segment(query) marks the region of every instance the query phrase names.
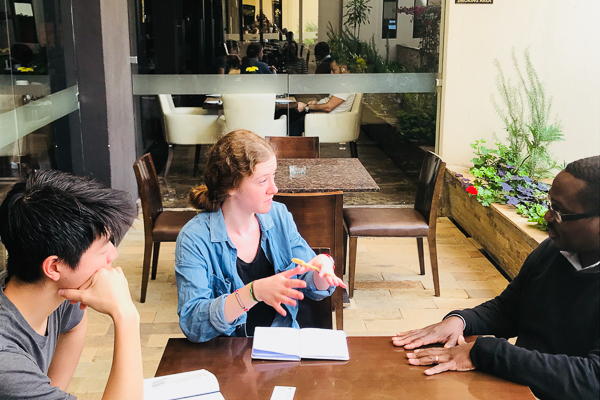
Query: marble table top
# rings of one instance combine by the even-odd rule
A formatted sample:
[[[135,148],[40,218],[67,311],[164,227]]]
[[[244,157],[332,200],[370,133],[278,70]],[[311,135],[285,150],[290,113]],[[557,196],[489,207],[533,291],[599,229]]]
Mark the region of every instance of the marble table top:
[[[380,191],[379,187],[358,159],[354,158],[306,158],[302,159],[279,159],[275,181],[281,193],[296,193],[342,191],[347,192],[359,192]],[[290,176],[289,169],[290,165],[301,166],[306,166],[306,174]]]

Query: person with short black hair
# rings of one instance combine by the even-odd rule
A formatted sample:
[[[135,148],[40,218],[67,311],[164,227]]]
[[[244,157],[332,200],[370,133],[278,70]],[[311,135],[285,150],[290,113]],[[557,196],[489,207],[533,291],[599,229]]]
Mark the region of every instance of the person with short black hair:
[[[573,161],[556,176],[548,196],[549,209],[545,215],[550,236],[528,256],[518,274],[499,296],[474,308],[450,312],[442,322],[424,328],[401,333],[393,338],[393,344],[410,350],[432,343],[444,343],[444,348],[417,349],[407,354],[411,365],[434,365],[424,372],[431,375],[450,370],[465,371],[477,369],[530,387],[534,394],[541,399],[584,399],[597,400],[600,396],[600,155]],[[493,335],[497,337],[479,336],[474,342],[465,343],[465,335]],[[517,336],[516,345],[511,345],[506,339]]]
[[[246,57],[243,58],[241,64],[241,74],[271,74],[276,73],[276,69],[274,67],[270,67],[265,63],[259,60],[263,60],[263,46],[259,43],[250,43],[246,51]]]
[[[74,399],[75,397],[65,392],[73,375],[83,348],[87,325],[86,306],[111,317],[115,328],[115,348],[111,373],[102,399],[142,399],[142,366],[139,327],[139,315],[131,299],[127,281],[120,267],[111,268],[111,263],[117,256],[115,245],[119,243],[137,215],[136,208],[127,192],[110,189],[96,181],[56,171],[38,171],[27,176],[25,180],[14,185],[0,206],[0,236],[8,254],[6,270],[0,273],[0,387],[0,398],[5,399]]]
[[[323,63],[327,61],[328,60],[332,60],[332,58],[330,54],[330,50],[329,46],[327,42],[319,42],[315,45],[314,50],[314,56],[317,63],[317,68]]]
[[[289,136],[302,136],[304,131],[306,114],[309,112],[336,113],[349,112],[352,108],[355,97],[355,93],[335,93],[327,96],[319,100],[312,100],[307,103],[298,102],[297,112],[290,113],[290,123]],[[348,73],[346,66],[341,67],[332,59],[328,59],[321,63],[317,69],[316,74],[333,74]]]

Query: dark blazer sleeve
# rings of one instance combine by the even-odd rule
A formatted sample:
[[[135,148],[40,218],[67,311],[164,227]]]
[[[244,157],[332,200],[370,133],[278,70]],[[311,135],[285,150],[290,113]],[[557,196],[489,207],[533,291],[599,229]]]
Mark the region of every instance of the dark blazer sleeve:
[[[529,255],[525,261],[519,273],[499,296],[471,309],[459,310],[453,311],[446,316],[455,315],[460,315],[465,322],[464,335],[493,335],[497,337],[508,338],[514,337],[518,335],[518,323],[519,307],[524,288],[530,274],[535,264],[539,262],[541,256],[545,251],[548,245],[548,242],[544,242]]]
[[[504,339],[489,337],[478,337],[470,353],[470,358],[477,369],[510,381],[529,386],[535,395],[542,399],[567,399],[596,400],[600,398],[600,339],[596,341],[593,350],[585,357],[568,356],[563,354],[552,355],[525,349],[511,344]]]

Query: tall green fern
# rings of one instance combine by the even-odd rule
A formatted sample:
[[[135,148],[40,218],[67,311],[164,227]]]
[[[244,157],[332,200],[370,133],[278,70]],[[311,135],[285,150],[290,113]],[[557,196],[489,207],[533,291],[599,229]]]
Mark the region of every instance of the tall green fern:
[[[551,172],[557,165],[549,151],[549,146],[554,142],[563,140],[562,128],[560,122],[556,116],[552,119],[552,97],[548,98],[531,61],[529,51],[525,50],[524,54],[525,66],[525,75],[523,73],[513,48],[512,59],[519,83],[515,86],[505,77],[499,61],[495,58],[494,63],[497,71],[496,84],[503,107],[497,103],[492,94],[492,102],[508,133],[509,147],[514,158],[515,165],[518,170],[522,170],[529,176],[539,178],[549,176]]]

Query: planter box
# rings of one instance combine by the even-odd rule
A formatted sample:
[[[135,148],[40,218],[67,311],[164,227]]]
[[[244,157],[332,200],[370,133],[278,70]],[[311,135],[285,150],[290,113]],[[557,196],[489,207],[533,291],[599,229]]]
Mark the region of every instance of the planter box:
[[[538,228],[536,223],[527,222],[527,219],[517,214],[514,206],[493,204],[489,207],[484,207],[476,200],[476,196],[467,194],[459,179],[454,176],[458,172],[465,177],[474,180],[465,167],[447,166],[446,175],[446,182],[442,199],[443,205],[442,213],[451,217],[474,239],[478,242],[488,254],[504,271],[511,279],[516,276],[529,253],[548,237],[547,233]]]

